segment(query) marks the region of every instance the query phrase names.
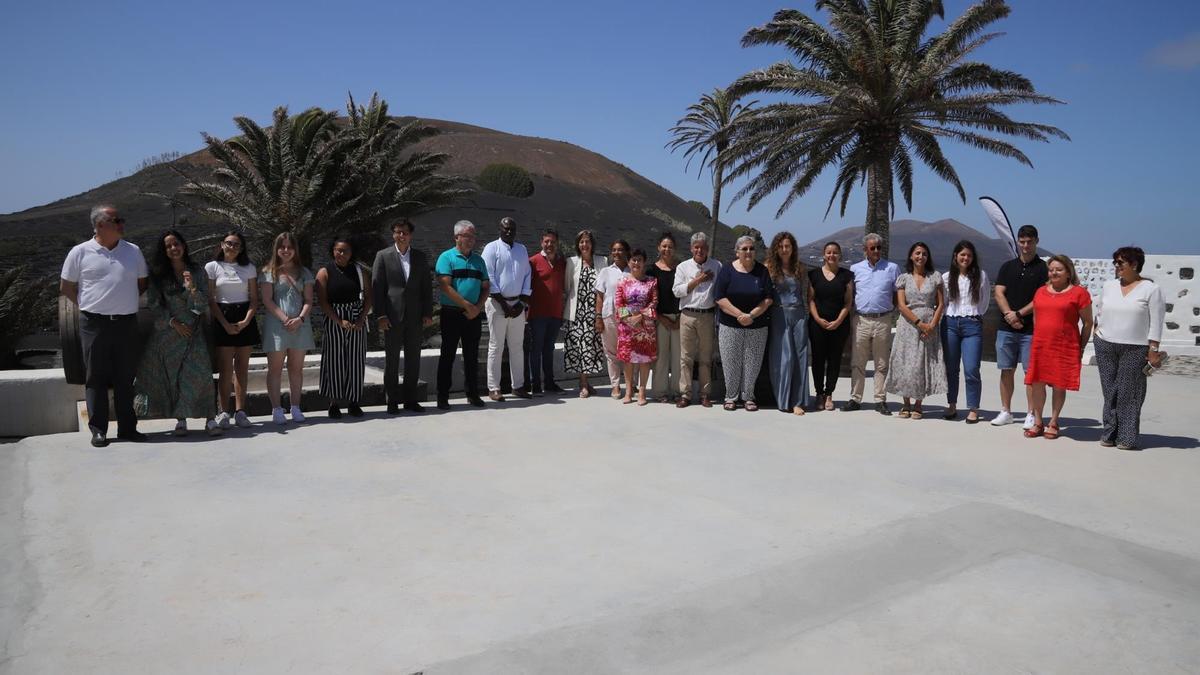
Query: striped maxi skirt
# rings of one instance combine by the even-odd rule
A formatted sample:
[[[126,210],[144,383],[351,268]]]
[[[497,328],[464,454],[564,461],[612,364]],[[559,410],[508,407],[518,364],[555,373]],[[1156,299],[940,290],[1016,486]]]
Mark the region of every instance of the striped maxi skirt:
[[[343,329],[338,322],[327,316],[325,322],[325,332],[321,354],[319,394],[333,401],[358,402],[361,398],[364,381],[367,329],[351,330]],[[332,307],[338,320],[357,321],[362,311],[362,302],[357,300],[350,303],[333,303]]]

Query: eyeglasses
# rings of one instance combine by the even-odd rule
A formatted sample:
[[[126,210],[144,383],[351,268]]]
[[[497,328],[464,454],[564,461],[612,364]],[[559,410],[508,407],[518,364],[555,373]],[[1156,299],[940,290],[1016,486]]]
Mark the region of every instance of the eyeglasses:
[[[752,247],[739,247],[737,250],[740,252],[754,252],[756,248]]]
[[[873,245],[875,246],[870,246],[866,247],[866,250],[881,250],[881,246],[877,245]]]
[[[127,221],[121,217],[111,217],[106,219],[106,223],[107,222],[119,225],[124,225]]]
[[[1116,267],[1120,267],[1125,266],[1131,264],[1129,262],[1121,259],[1114,259],[1112,264]]]
[[[222,245],[226,248],[241,248],[241,243],[237,240],[227,240],[222,242]]]

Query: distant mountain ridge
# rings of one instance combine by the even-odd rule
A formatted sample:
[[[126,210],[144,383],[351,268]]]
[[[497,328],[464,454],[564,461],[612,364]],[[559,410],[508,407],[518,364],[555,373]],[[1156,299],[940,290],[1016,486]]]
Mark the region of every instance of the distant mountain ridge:
[[[1014,256],[1007,244],[997,238],[991,237],[954,219],[946,219],[930,222],[904,219],[891,222],[889,258],[903,267],[909,247],[919,240],[929,245],[935,268],[943,272],[948,269],[954,245],[964,239],[970,240],[976,247],[981,266],[994,281],[1001,264]],[[827,241],[837,241],[842,247],[843,261],[848,264],[864,259],[865,255],[862,245],[864,227],[851,227],[840,230],[820,239],[801,245],[801,254],[807,264],[818,265],[823,263],[822,250]]]

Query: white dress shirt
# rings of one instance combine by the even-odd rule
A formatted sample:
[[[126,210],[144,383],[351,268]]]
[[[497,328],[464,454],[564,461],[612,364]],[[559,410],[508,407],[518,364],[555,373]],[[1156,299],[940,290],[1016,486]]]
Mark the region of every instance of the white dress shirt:
[[[958,301],[951,300],[950,287],[950,275],[948,271],[942,277],[946,306],[945,316],[952,317],[982,317],[987,311],[992,293],[990,282],[985,271],[980,270],[979,303],[972,302],[970,288],[970,280],[967,275],[959,274],[957,279],[958,291]]]
[[[502,240],[498,239],[487,244],[483,250],[482,254],[488,273],[491,293],[497,293],[508,299],[531,295],[531,270],[528,251],[520,242],[515,242],[510,246]]]
[[[682,262],[676,267],[674,283],[672,289],[675,296],[680,299],[680,309],[711,309],[715,307],[713,292],[716,277],[721,268],[721,263],[709,256],[703,264],[697,264],[693,257]],[[711,273],[710,279],[697,285],[689,292],[687,288],[688,284],[705,270]]]
[[[604,294],[601,318],[607,318],[613,315],[614,311],[615,295],[618,283],[629,274],[627,269],[622,270],[613,263],[598,271],[594,287],[597,292]]]
[[[410,246],[407,251],[401,252],[398,246],[394,244],[395,249],[400,256],[402,269],[405,280],[408,280],[410,276],[411,266],[411,255],[412,247]]]

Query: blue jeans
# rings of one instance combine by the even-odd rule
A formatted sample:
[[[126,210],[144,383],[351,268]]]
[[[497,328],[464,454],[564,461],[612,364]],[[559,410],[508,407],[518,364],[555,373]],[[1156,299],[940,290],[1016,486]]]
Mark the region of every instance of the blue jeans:
[[[978,409],[981,401],[981,384],[980,367],[982,352],[982,323],[979,317],[945,317],[941,323],[941,339],[947,378],[947,401],[952,406],[956,406],[959,386],[959,365],[961,360],[966,386],[966,401],[968,409]]]
[[[529,381],[532,387],[539,390],[543,388],[543,371],[545,385],[549,386],[555,383],[553,371],[554,345],[562,323],[562,318],[541,317],[528,320],[531,326],[531,335],[530,357],[526,361],[530,373]]]

